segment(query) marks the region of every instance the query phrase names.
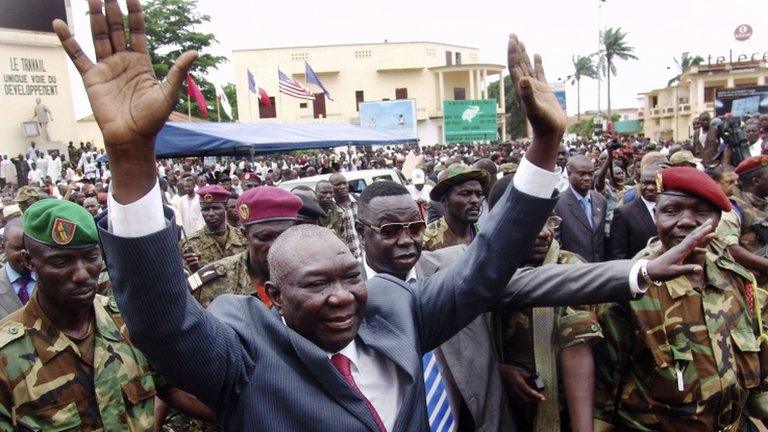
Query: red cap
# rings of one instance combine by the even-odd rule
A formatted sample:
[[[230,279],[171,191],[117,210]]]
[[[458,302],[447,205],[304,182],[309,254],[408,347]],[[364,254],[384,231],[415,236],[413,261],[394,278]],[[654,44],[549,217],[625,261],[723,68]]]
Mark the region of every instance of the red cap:
[[[760,155],[745,159],[736,167],[735,172],[737,175],[741,175],[768,166],[768,155]]]
[[[657,189],[659,193],[676,195],[674,192],[679,192],[683,194],[693,196],[704,200],[722,211],[727,212],[731,211],[731,204],[727,197],[718,184],[705,173],[694,168],[688,167],[670,167],[661,171],[657,175]]]
[[[101,192],[97,193],[97,200],[99,204],[107,204],[108,198],[108,194],[105,192]]]
[[[246,190],[238,199],[236,205],[238,209],[241,222],[245,225],[266,221],[279,220],[296,220],[299,210],[303,204],[300,198],[283,189],[269,186],[264,186]]]
[[[200,203],[226,203],[228,200],[231,193],[222,187],[218,185],[208,185],[198,188],[196,193],[200,198]]]

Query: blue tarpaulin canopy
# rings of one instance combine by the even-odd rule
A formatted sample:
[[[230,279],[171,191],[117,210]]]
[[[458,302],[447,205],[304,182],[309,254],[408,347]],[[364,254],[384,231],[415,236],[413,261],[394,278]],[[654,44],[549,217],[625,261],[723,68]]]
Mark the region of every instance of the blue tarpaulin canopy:
[[[353,145],[388,145],[408,143],[417,140],[398,135],[346,124],[293,124],[271,123],[202,123],[168,122],[158,134],[156,146],[156,158],[167,158],[193,156],[242,156],[298,150],[325,148]]]

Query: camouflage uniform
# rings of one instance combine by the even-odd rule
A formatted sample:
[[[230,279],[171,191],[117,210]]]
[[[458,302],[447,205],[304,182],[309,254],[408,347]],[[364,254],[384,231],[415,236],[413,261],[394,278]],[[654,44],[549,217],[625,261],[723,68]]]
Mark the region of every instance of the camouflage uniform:
[[[205,308],[217,297],[223,294],[252,295],[258,292],[248,273],[248,251],[228,257],[205,266],[188,278],[188,283],[194,297]]]
[[[532,308],[521,310],[505,310],[492,313],[494,341],[501,363],[513,365],[524,369],[530,373],[536,373],[536,366],[534,356],[534,346]],[[602,333],[598,324],[594,306],[573,307],[555,307],[556,326],[554,331],[557,351],[583,343],[593,343],[602,339]],[[553,240],[543,264],[582,264],[585,262],[575,254],[560,249],[559,244]],[[533,430],[533,424],[536,416],[535,407],[520,407],[513,404],[512,408],[520,431]],[[561,412],[566,409],[564,393],[561,392]],[[567,427],[563,423],[563,430]],[[562,384],[558,387],[564,389]]]
[[[598,306],[598,316],[604,335],[604,342],[596,346],[596,363],[603,366],[596,370],[595,412],[597,430],[678,431],[743,431],[747,414],[764,419],[768,413],[768,394],[763,391],[768,383],[764,380],[768,352],[763,345],[766,314],[766,292],[756,287],[752,274],[734,262],[729,254],[710,246],[705,257],[705,275],[707,283],[704,288],[693,287],[688,278],[680,277],[659,286],[650,286],[643,298],[625,303],[609,303]],[[663,253],[659,239],[654,239],[635,258],[654,258]]]
[[[339,206],[334,203],[327,209],[323,208],[327,215],[327,217],[318,219],[318,224],[333,231],[340,240],[344,241],[343,233],[344,227],[344,218],[345,216],[343,210]]]
[[[190,246],[195,253],[201,254],[201,261],[202,265],[212,263],[226,257],[244,252],[247,248],[247,240],[239,229],[226,224],[226,234],[223,236],[217,236],[210,232],[207,226],[189,236],[186,241],[181,241],[179,247],[183,251]],[[225,241],[221,244],[220,239]]]
[[[93,347],[92,356],[81,353],[77,343],[59,331],[43,313],[35,295],[26,306],[10,315],[0,323],[0,431],[17,430],[148,431],[153,427],[154,412],[155,380],[146,359],[130,342],[126,328],[113,300],[99,295],[94,299],[95,325],[92,335]]]
[[[427,225],[426,229],[423,235],[423,250],[430,251],[434,251],[446,247],[462,244],[451,230],[444,216]],[[472,238],[474,238],[479,231],[479,227],[477,224],[473,224],[472,228]]]
[[[754,252],[768,244],[768,220],[765,213],[768,209],[768,200],[748,192],[736,192],[730,198],[735,205],[731,213],[725,213],[717,229],[717,236],[721,245],[727,247],[738,244],[750,251]]]

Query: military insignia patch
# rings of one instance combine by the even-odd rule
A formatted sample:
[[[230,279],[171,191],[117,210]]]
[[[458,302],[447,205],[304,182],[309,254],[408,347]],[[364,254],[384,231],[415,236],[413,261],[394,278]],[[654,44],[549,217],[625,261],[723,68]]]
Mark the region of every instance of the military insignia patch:
[[[240,208],[239,209],[239,213],[242,221],[246,222],[249,218],[250,213],[249,210],[248,206],[245,204],[241,204]]]
[[[56,244],[64,246],[72,242],[76,231],[77,225],[74,223],[60,218],[56,218],[52,226],[51,237]]]
[[[208,193],[203,196],[203,201],[207,203],[212,202],[213,200],[213,196],[209,193]]]
[[[661,172],[657,172],[656,175],[656,183],[657,193],[659,193],[663,192],[663,184]]]

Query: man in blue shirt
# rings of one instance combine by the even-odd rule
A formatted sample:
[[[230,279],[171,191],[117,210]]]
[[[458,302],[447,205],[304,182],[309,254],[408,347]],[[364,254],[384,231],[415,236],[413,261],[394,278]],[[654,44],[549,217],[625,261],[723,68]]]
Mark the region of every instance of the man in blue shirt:
[[[25,263],[26,252],[24,248],[22,223],[20,216],[10,220],[5,227],[4,236],[4,250],[7,258],[7,262],[0,273],[0,320],[23,306],[33,294],[36,284],[36,275],[28,269]]]

